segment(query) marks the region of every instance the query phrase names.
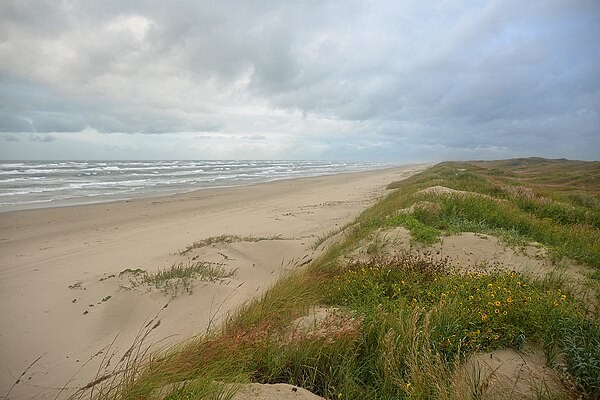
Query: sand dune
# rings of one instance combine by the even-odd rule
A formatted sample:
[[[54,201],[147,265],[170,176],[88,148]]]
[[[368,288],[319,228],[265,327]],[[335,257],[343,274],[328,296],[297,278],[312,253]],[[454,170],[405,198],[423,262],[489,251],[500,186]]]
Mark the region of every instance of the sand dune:
[[[13,389],[10,398],[54,398],[65,384],[64,396],[94,377],[104,356],[114,353],[117,358],[129,347],[147,320],[160,312],[161,325],[151,333],[149,340],[164,345],[199,334],[215,324],[230,311],[262,292],[287,271],[299,268],[316,255],[311,248],[317,236],[350,222],[362,210],[383,194],[388,183],[410,176],[426,166],[410,166],[377,171],[281,181],[247,187],[204,190],[175,196],[79,206],[0,213],[0,270],[2,323],[0,327],[0,396],[7,392],[19,376],[35,359],[42,356]],[[171,300],[173,293],[148,285],[134,285],[135,277],[121,271],[140,268],[152,272],[180,262],[185,263],[199,261],[212,262],[235,274],[226,278],[192,282],[191,294],[185,291]],[[257,238],[264,237],[270,240],[216,243],[198,248],[184,255],[177,253],[194,241],[225,234]],[[104,349],[114,341],[110,351]]]

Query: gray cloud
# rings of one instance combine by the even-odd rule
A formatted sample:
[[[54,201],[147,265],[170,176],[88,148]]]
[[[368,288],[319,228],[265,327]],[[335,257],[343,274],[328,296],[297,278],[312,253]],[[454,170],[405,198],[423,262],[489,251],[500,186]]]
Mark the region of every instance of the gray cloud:
[[[6,1],[0,7],[0,99],[0,131],[10,134],[24,132],[35,134],[80,132],[165,134],[186,133],[196,140],[208,132],[250,140],[279,149],[278,143],[289,143],[309,149],[307,157],[427,160],[466,157],[505,157],[529,154],[597,159],[600,137],[600,8],[596,0],[572,0],[421,2],[410,4],[332,0],[303,2],[181,1],[162,3],[111,0],[99,2]],[[219,148],[224,156],[236,156],[234,141]],[[134,159],[136,146],[123,142],[114,145],[131,152]],[[216,146],[207,153],[198,152],[198,157],[215,156]],[[282,147],[282,158],[291,153]]]
[[[47,143],[55,141],[56,139],[54,136],[50,135],[42,135],[44,136],[38,135],[29,135],[28,139],[32,142],[45,142]]]
[[[243,139],[252,140],[266,140],[267,138],[266,136],[257,134],[253,134],[255,135],[251,135],[243,136]]]
[[[19,142],[20,140],[16,135],[8,134],[0,134],[0,140],[8,142]]]

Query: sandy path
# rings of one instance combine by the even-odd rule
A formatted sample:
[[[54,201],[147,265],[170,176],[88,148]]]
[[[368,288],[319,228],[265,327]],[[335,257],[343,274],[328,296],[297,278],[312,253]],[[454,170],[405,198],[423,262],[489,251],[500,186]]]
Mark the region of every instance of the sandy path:
[[[385,192],[387,183],[407,177],[426,167],[420,165],[376,171],[281,181],[247,187],[204,190],[175,196],[79,206],[0,213],[0,309],[2,320],[0,327],[0,396],[4,395],[20,374],[39,356],[44,355],[12,391],[10,399],[55,398],[58,391],[77,371],[77,377],[67,385],[75,388],[94,376],[102,356],[92,357],[119,334],[113,349],[121,353],[128,347],[146,320],[157,313],[170,298],[158,290],[128,289],[127,280],[109,277],[127,268],[160,269],[183,259],[173,254],[194,241],[222,234],[263,236],[280,235],[286,239],[212,246],[195,252],[202,260],[223,262],[227,268],[237,268],[235,276],[218,283],[198,283],[191,294],[180,295],[161,313],[161,326],[153,332],[152,340],[170,337],[170,341],[183,339],[204,331],[211,318],[216,319],[263,291],[288,269],[296,268],[311,256],[310,246],[317,236],[348,222]]]

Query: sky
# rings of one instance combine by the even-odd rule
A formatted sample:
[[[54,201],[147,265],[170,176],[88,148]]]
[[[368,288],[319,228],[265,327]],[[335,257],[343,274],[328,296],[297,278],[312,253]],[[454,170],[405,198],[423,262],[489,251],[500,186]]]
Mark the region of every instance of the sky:
[[[441,0],[437,1],[301,0],[206,1],[202,0],[141,1],[129,0],[0,0],[0,159],[319,159],[418,162],[536,156],[590,160],[600,160],[600,0]]]

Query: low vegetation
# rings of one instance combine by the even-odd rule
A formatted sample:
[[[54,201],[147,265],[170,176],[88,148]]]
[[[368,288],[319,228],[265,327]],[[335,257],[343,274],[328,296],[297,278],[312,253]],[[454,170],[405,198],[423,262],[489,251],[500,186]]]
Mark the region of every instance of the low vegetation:
[[[146,285],[156,288],[174,297],[183,292],[191,293],[195,281],[200,281],[219,282],[227,278],[234,276],[236,270],[227,270],[223,265],[199,261],[195,262],[189,261],[186,263],[179,263],[154,273],[149,272],[142,269],[127,269],[121,272],[120,276],[124,275],[128,275],[133,286]]]
[[[272,383],[283,382],[301,386],[328,399],[490,399],[491,377],[464,368],[473,353],[509,348],[519,351],[541,348],[557,378],[556,382],[532,386],[531,392],[521,393],[516,397],[545,398],[600,398],[600,324],[595,311],[578,299],[560,279],[536,278],[505,269],[460,269],[451,259],[412,250],[394,256],[348,261],[348,255],[383,230],[402,225],[410,230],[417,246],[425,246],[451,234],[466,231],[494,234],[515,245],[534,241],[547,248],[554,261],[564,258],[600,269],[600,164],[561,160],[523,159],[497,162],[442,163],[410,179],[390,185],[394,191],[360,215],[341,240],[303,270],[283,278],[272,289],[230,318],[219,330],[161,354],[128,363],[118,379],[111,377],[109,384],[95,386],[94,398],[129,399],[160,397],[168,399],[231,398],[231,383],[249,382]],[[294,335],[289,332],[294,320],[306,314],[311,306],[319,304],[339,308],[344,317],[324,322],[317,331]],[[423,191],[435,186],[451,189],[444,191]],[[598,288],[598,279],[589,283]]]
[[[192,251],[196,249],[212,245],[213,244],[224,243],[226,244],[238,242],[257,242],[267,240],[284,240],[284,237],[281,235],[275,235],[263,237],[248,236],[244,236],[228,234],[222,234],[224,235],[215,236],[194,242],[187,246],[183,249],[178,252],[178,254],[183,256],[188,254]]]
[[[332,237],[342,232],[350,226],[352,224],[347,224],[334,229],[330,230],[321,235],[318,235],[311,247],[312,250],[316,250],[320,246],[326,241]]]
[[[464,164],[443,163],[434,167],[424,175],[407,180],[390,200],[403,209],[416,205],[412,212],[391,218],[388,223],[407,226],[420,241],[431,242],[436,234],[451,234],[465,231],[487,233],[500,236],[511,242],[539,242],[546,246],[556,260],[565,256],[600,269],[600,162],[588,163],[566,161],[560,162],[538,159],[488,163]],[[423,190],[437,185],[458,191],[440,194]],[[424,240],[419,238],[423,230],[428,230]],[[426,203],[428,207],[417,207]],[[391,188],[400,186],[396,183]]]

